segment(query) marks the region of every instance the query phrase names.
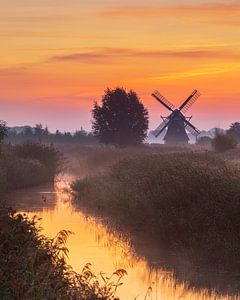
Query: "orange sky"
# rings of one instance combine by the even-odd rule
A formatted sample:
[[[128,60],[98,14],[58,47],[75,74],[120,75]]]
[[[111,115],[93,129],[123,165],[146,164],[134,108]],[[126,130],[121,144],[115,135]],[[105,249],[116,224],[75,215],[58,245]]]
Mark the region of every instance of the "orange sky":
[[[159,123],[159,116],[167,113],[164,108],[149,95],[156,89],[177,106],[196,88],[203,94],[188,113],[194,116],[193,123],[201,129],[218,126],[227,127],[233,121],[240,121],[239,77],[240,73],[240,1],[221,0],[216,1],[192,0],[154,0],[145,1],[139,0],[67,0],[43,0],[39,1],[0,0],[0,35],[1,39],[0,58],[0,94],[1,118],[7,121],[9,125],[35,124],[41,122],[52,130],[59,128],[63,130],[73,130],[82,127],[90,129],[90,112],[93,101],[99,99],[107,87],[121,86],[134,89],[138,93],[150,112],[151,124],[153,128]]]

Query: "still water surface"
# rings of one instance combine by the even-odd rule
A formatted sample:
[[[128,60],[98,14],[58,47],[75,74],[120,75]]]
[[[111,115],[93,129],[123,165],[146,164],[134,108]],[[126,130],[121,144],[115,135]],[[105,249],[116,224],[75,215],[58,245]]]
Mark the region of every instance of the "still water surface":
[[[132,249],[129,242],[117,233],[110,233],[106,226],[101,224],[100,220],[85,216],[83,212],[73,206],[71,196],[65,190],[71,178],[69,177],[62,177],[56,182],[55,186],[46,186],[20,191],[11,196],[12,205],[19,211],[26,213],[31,217],[35,215],[41,219],[40,223],[43,229],[43,233],[50,237],[54,237],[60,230],[65,229],[72,231],[74,234],[69,237],[67,245],[69,249],[69,263],[75,270],[80,272],[85,264],[91,263],[95,273],[99,273],[103,270],[106,275],[110,275],[117,269],[122,268],[126,270],[128,275],[122,279],[123,284],[118,290],[118,295],[121,299],[128,300],[138,299],[171,300],[179,299],[200,300],[220,300],[225,299],[232,300],[240,299],[240,295],[230,296],[221,296],[203,289],[199,290],[189,288],[187,283],[177,283],[174,278],[172,273],[161,268],[161,263],[156,257],[156,261],[152,261],[151,265],[156,265],[156,269],[150,268],[150,262],[143,258],[139,258]]]

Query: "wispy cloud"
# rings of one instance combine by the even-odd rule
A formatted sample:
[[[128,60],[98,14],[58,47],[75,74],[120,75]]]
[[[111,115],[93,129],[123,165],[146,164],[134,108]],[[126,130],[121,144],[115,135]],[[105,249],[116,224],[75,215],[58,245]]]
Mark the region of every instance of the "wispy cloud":
[[[21,75],[28,70],[28,68],[23,66],[18,66],[20,67],[12,67],[4,68],[0,68],[0,77],[19,76],[21,76]]]
[[[146,50],[142,49],[120,48],[97,48],[95,49],[91,49],[88,51],[63,55],[58,55],[51,57],[49,61],[54,62],[61,62],[78,61],[84,63],[105,63],[106,61],[110,62],[114,58],[117,64],[117,58],[139,57],[140,58],[155,58],[168,57],[191,58],[200,58],[202,57],[213,58],[224,54],[219,51],[210,49],[192,49],[160,50]]]
[[[141,16],[142,17],[146,17],[159,16],[159,14],[174,13],[189,13],[193,12],[198,13],[206,13],[213,12],[217,13],[219,12],[227,14],[229,13],[240,14],[240,4],[203,4],[201,5],[188,5],[168,6],[138,6],[110,7],[98,10],[97,13],[102,16],[110,16],[115,17],[117,16],[122,17],[126,16],[137,17]]]
[[[185,78],[197,77],[204,76],[208,76],[222,74],[227,73],[238,70],[240,69],[240,64],[237,64],[233,65],[224,67],[220,66],[212,66],[204,68],[201,68],[197,70],[191,70],[184,72],[180,72],[168,74],[165,74],[153,77],[147,78],[150,80],[160,80],[164,79],[171,80],[175,80]]]
[[[202,22],[213,23],[218,23],[224,25],[231,25],[236,26],[240,25],[240,4],[204,4],[200,5],[188,5],[166,6],[134,6],[114,7],[110,7],[102,9],[97,11],[97,15],[101,17],[108,18],[144,18],[144,19],[148,18],[173,17],[171,16],[187,17],[190,19],[198,21],[202,18]]]

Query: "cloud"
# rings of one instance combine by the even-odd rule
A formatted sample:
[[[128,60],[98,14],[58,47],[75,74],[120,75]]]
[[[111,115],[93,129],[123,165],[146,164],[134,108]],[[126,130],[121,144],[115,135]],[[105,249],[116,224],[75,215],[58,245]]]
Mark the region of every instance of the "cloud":
[[[227,14],[232,13],[239,15],[240,11],[240,4],[214,4],[216,5],[208,4],[204,4],[200,5],[165,6],[136,6],[114,7],[110,7],[97,10],[98,15],[102,16],[117,17],[115,16],[123,17],[127,16],[136,17],[147,17],[158,16],[162,14],[171,13],[193,13],[191,12],[198,13],[217,13],[219,12]]]
[[[23,66],[19,66],[19,67],[0,68],[0,77],[19,76],[20,76],[25,72],[29,69],[28,68]]]
[[[210,69],[196,70],[192,71],[175,73],[171,74],[161,75],[156,77],[152,77],[151,80],[153,79],[155,80],[168,79],[175,80],[185,78],[197,77],[202,76],[206,76],[220,74],[232,71],[234,69],[230,69],[224,70],[220,68],[215,68],[217,69],[212,68],[208,68]]]
[[[104,8],[97,11],[97,15],[104,18],[142,18],[144,19],[149,18],[182,17],[190,19],[194,21],[200,21],[208,23],[215,23],[225,25],[240,26],[240,4],[203,4],[201,5],[189,5],[167,6],[135,6],[113,7]]]
[[[195,58],[208,57],[212,58],[216,57],[217,52],[209,49],[200,49],[166,50],[148,50],[125,48],[98,48],[94,49],[89,49],[89,51],[83,52],[64,55],[59,55],[51,57],[49,61],[52,62],[65,62],[74,61],[84,63],[101,63],[110,62],[112,58],[126,58],[130,57],[147,58],[175,57],[186,58]]]
[[[90,62],[99,62],[103,59],[106,58],[106,54],[99,52],[86,52],[84,53],[75,53],[67,55],[60,55],[54,56],[50,58],[50,61],[55,62],[53,61],[57,62],[66,61],[66,62],[71,61]]]

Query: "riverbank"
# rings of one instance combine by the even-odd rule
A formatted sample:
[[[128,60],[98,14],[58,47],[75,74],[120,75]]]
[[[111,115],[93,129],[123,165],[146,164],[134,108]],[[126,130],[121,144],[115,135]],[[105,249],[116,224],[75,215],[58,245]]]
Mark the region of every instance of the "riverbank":
[[[26,144],[10,145],[2,145],[0,155],[0,194],[21,188],[25,188],[49,182],[53,182],[56,174],[60,171],[61,161],[61,155],[59,151],[52,146],[50,146],[38,143],[24,143]]]
[[[117,288],[117,282],[120,282],[121,277],[125,275],[124,270],[117,270],[111,280],[100,278],[93,273],[88,263],[78,275],[66,262],[68,251],[66,244],[67,236],[72,233],[66,230],[60,231],[55,238],[48,238],[42,234],[36,217],[30,219],[24,214],[17,214],[11,209],[5,208],[6,203],[0,203],[0,299],[4,300],[21,299],[32,299],[36,300],[49,299],[76,300],[80,299],[93,300],[101,299],[102,300],[113,299]],[[3,145],[1,149],[0,164],[0,192],[6,199],[6,194],[15,190],[37,186],[47,183],[54,183],[55,176],[61,171],[62,165],[62,156],[60,152],[52,146],[36,143],[27,143],[15,145]],[[45,195],[41,199],[41,203],[48,201]]]
[[[11,205],[23,214],[24,212],[31,218],[36,215],[40,218],[39,224],[43,229],[42,234],[49,237],[53,237],[63,229],[71,230],[74,234],[69,236],[67,246],[69,250],[67,262],[76,272],[80,273],[84,265],[91,262],[94,273],[99,277],[103,270],[106,274],[112,274],[116,269],[123,268],[129,274],[122,279],[123,285],[117,289],[117,295],[122,299],[132,300],[138,295],[138,299],[144,299],[150,285],[153,290],[147,299],[155,298],[155,297],[174,300],[184,295],[184,299],[211,300],[215,299],[224,300],[235,300],[239,294],[239,278],[232,272],[215,272],[210,266],[204,270],[196,268],[180,256],[178,252],[170,251],[157,244],[147,236],[140,236],[126,235],[126,232],[115,230],[106,219],[91,217],[76,205],[66,188],[73,178],[67,176],[59,176],[54,186],[49,184],[11,193]],[[41,200],[43,195],[46,201]]]
[[[221,156],[211,153],[175,152],[177,153],[147,154],[141,155],[121,160],[104,172],[86,177],[73,183],[72,188],[76,197],[75,203],[80,206],[84,206],[91,213],[109,217],[118,228],[136,233],[140,232],[161,243],[181,251],[192,260],[205,265],[210,265],[225,270],[230,267],[239,270],[240,230],[239,218],[240,204],[240,170],[231,162],[227,161]]]
[[[65,259],[68,253],[66,246],[66,242],[68,235],[72,233],[63,229],[56,237],[51,239],[44,236],[38,226],[36,217],[32,219],[27,218],[26,215],[18,214],[11,210],[4,208],[0,208],[0,266],[0,299],[4,300],[21,299],[32,299],[36,300],[49,299],[76,300],[80,299],[93,300],[97,299],[106,300],[114,299],[117,287],[117,282],[120,283],[120,279],[125,275],[124,270],[117,270],[114,275],[116,282],[113,277],[109,280],[99,278],[91,271],[90,264],[86,265],[80,274],[75,273],[70,266],[68,266]]]

